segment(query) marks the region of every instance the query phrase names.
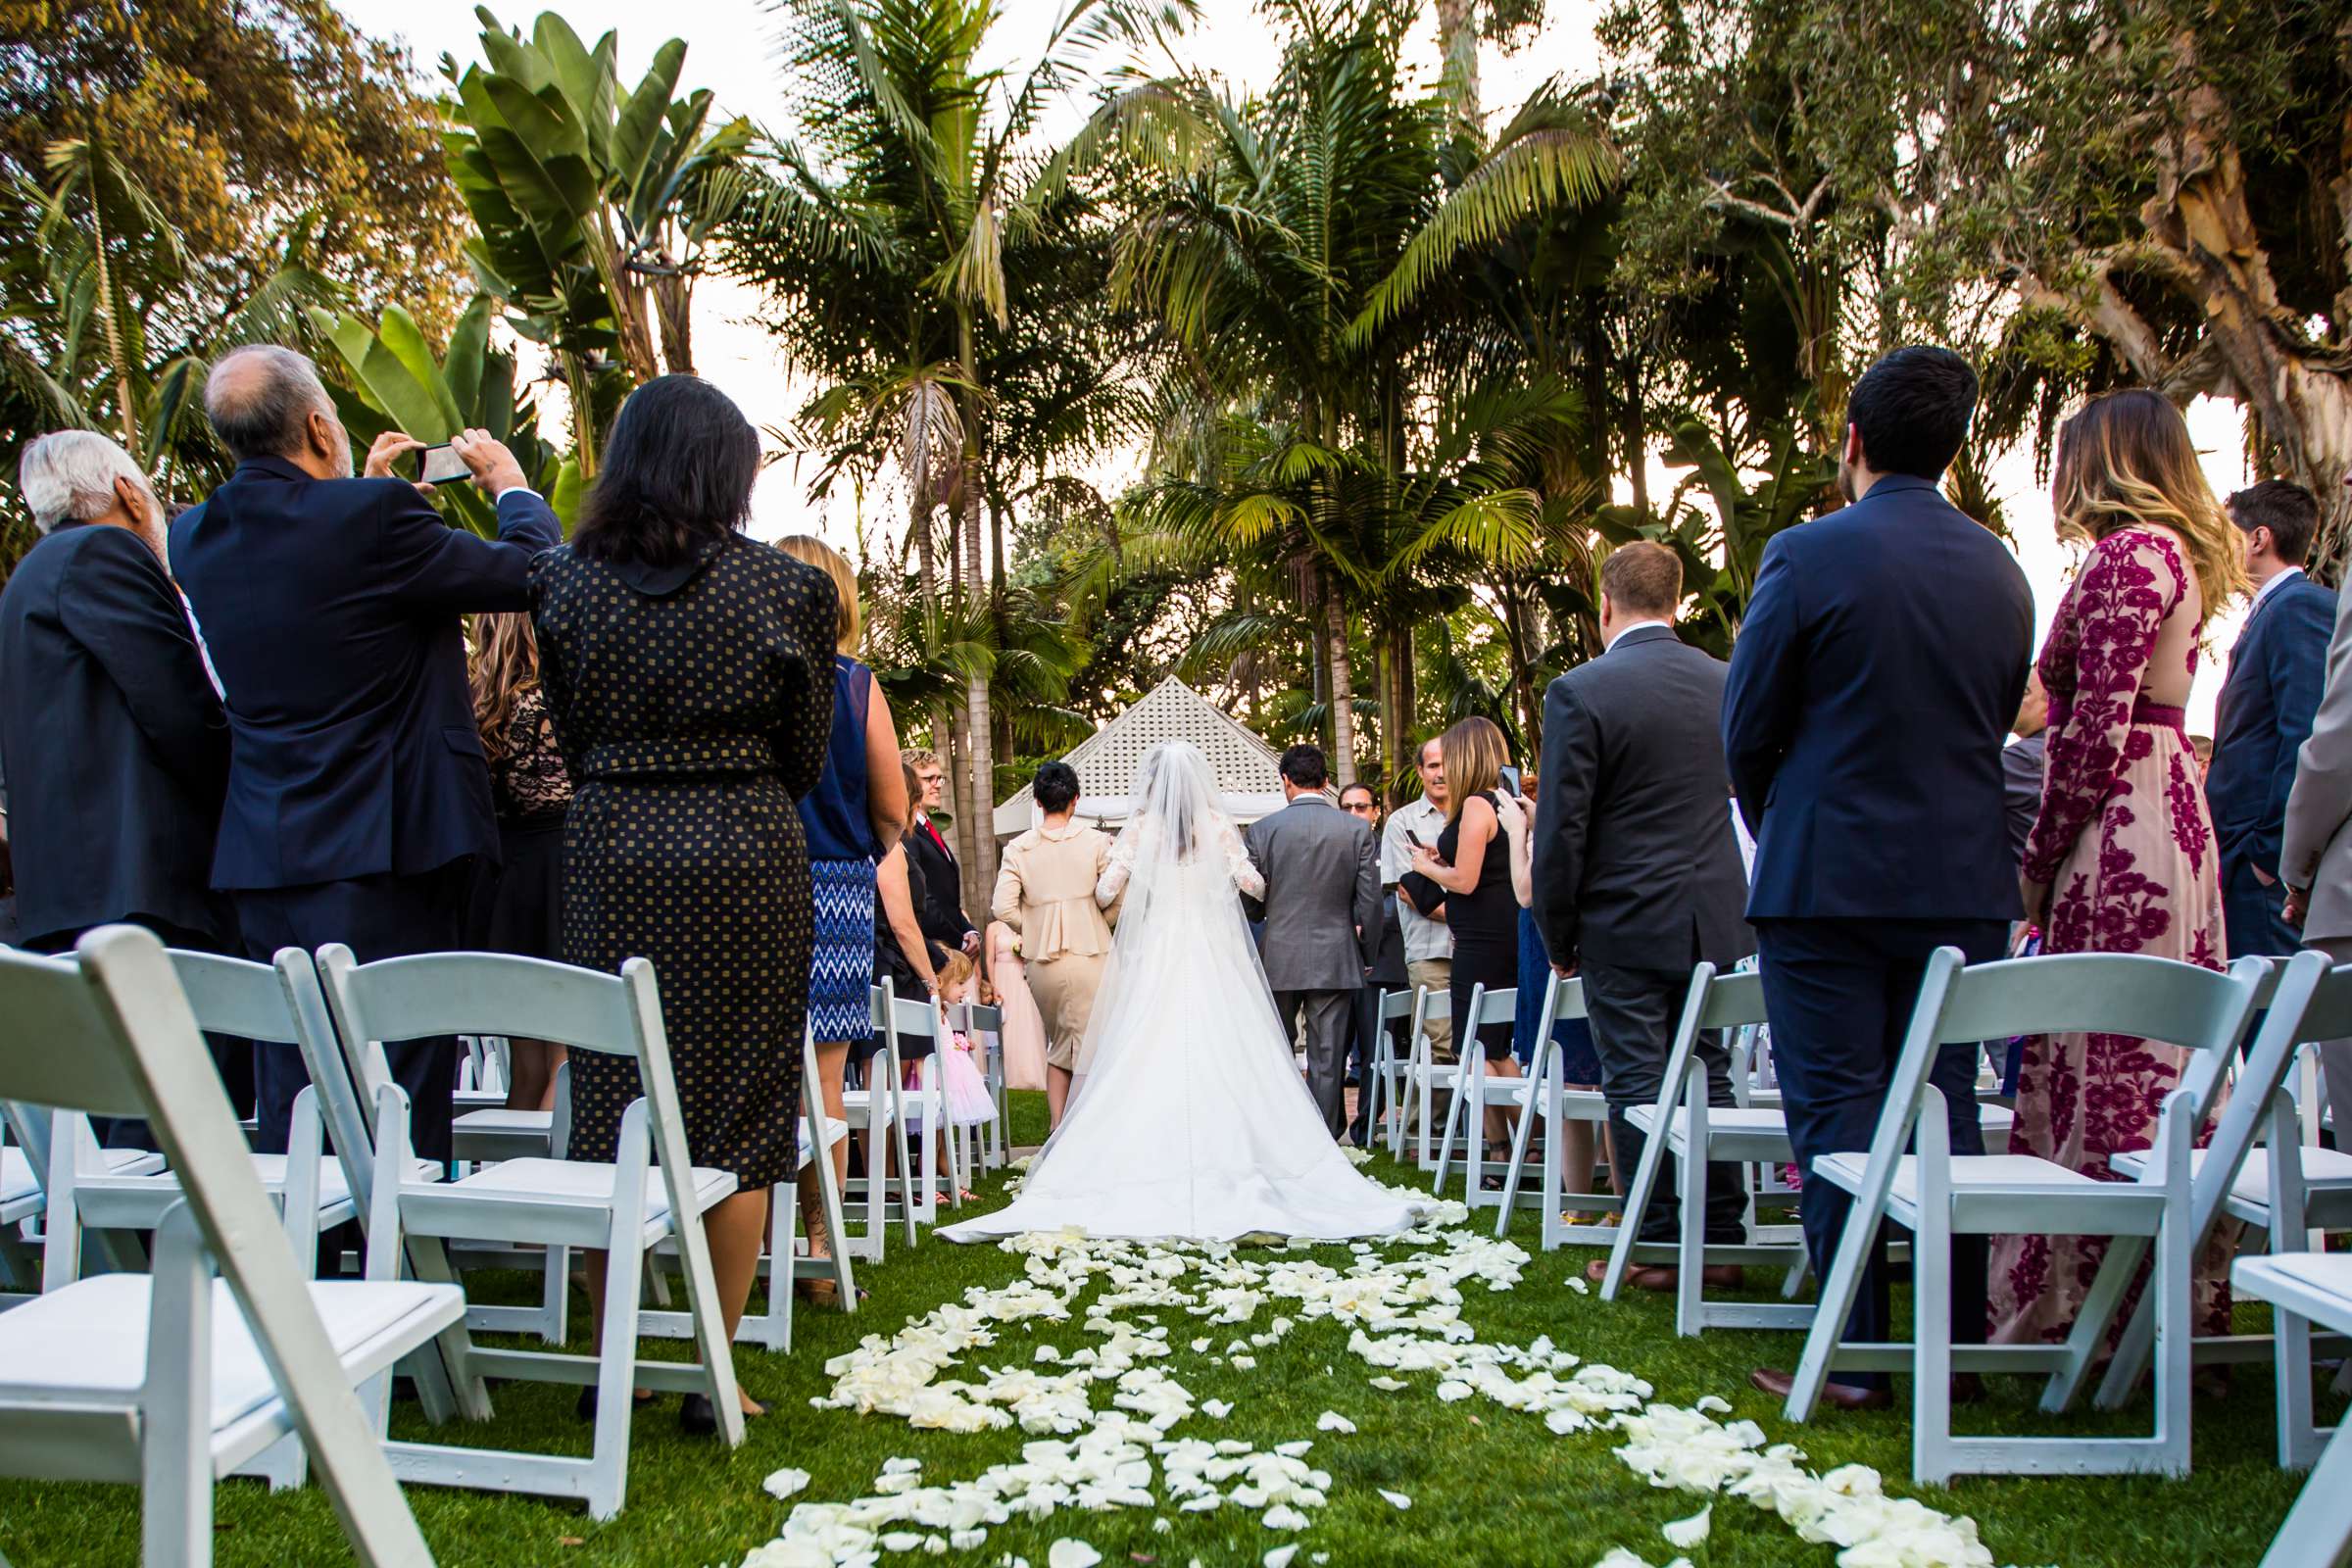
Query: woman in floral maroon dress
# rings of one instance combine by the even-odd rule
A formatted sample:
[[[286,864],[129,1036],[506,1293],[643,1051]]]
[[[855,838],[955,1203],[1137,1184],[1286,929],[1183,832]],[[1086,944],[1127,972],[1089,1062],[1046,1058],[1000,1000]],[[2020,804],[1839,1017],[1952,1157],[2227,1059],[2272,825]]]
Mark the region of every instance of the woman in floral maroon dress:
[[[2061,430],[2052,494],[2060,535],[2091,543],[2037,661],[2050,710],[2043,795],[2022,868],[2028,919],[2042,925],[2044,953],[2140,953],[2223,968],[2227,954],[2213,832],[2183,718],[2207,612],[2243,587],[2243,565],[2229,524],[2201,472],[2185,421],[2160,394],[2131,389],[2094,400]],[[2149,1148],[2163,1098],[2176,1086],[2187,1052],[2160,1042],[2107,1034],[2067,1033],[2026,1041],[2010,1151],[2038,1155],[2098,1179],[2114,1179],[2109,1154]],[[1991,1263],[1991,1338],[1996,1342],[2058,1341],[2069,1331],[2104,1255],[2104,1238],[2029,1235],[1996,1238]],[[2227,1332],[2226,1261],[2218,1249],[2199,1264],[2195,1298],[2202,1333]]]

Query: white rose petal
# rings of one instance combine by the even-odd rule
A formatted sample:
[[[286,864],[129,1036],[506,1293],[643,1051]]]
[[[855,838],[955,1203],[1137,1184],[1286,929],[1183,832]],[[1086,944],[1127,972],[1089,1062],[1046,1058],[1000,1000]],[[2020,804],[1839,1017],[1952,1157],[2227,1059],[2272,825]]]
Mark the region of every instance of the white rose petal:
[[[773,1472],[762,1483],[763,1491],[780,1500],[787,1499],[807,1488],[811,1478],[808,1471],[786,1467]]]
[[[1085,1541],[1066,1538],[1055,1541],[1050,1547],[1048,1561],[1051,1568],[1093,1568],[1102,1560],[1101,1554]]]
[[[1263,1528],[1293,1531],[1304,1529],[1310,1521],[1305,1514],[1286,1504],[1276,1504],[1267,1508],[1260,1517]]]
[[[1298,1549],[1296,1543],[1266,1551],[1261,1560],[1264,1568],[1288,1568]]]
[[[1661,1529],[1661,1534],[1670,1545],[1680,1548],[1690,1548],[1707,1540],[1711,1529],[1711,1504],[1694,1515],[1665,1524]]]
[[[1396,1492],[1378,1488],[1378,1494],[1398,1510],[1409,1510],[1412,1505],[1412,1499],[1409,1495]]]
[[[1344,1435],[1355,1433],[1358,1429],[1355,1423],[1335,1411],[1326,1410],[1318,1417],[1317,1426],[1318,1431],[1339,1433]]]
[[[922,1536],[915,1532],[893,1532],[880,1537],[881,1545],[892,1552],[904,1552],[912,1550],[921,1544]]]
[[[1200,1408],[1206,1414],[1215,1419],[1224,1420],[1230,1413],[1233,1407],[1230,1401],[1212,1398],[1202,1402]]]

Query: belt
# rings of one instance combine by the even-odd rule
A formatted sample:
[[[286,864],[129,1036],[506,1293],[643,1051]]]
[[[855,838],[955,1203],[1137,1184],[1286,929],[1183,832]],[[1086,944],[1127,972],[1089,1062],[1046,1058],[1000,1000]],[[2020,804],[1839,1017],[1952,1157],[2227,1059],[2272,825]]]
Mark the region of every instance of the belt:
[[[2131,723],[2160,725],[2185,731],[2185,709],[2180,706],[2159,704],[2140,698],[2133,701],[2131,716]]]
[[[590,779],[635,778],[734,773],[765,773],[777,770],[777,759],[769,742],[751,736],[721,736],[705,738],[601,745],[588,748],[582,760],[582,772]]]

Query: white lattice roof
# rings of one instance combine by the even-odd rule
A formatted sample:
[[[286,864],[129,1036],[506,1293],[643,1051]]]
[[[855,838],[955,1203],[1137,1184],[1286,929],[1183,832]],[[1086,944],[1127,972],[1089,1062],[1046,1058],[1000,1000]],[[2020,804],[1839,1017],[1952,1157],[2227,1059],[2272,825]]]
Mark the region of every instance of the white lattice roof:
[[[1085,820],[1115,825],[1125,819],[1136,769],[1145,752],[1160,742],[1181,739],[1198,746],[1209,762],[1228,809],[1239,821],[1250,821],[1283,806],[1278,754],[1252,731],[1172,675],[1063,758],[1078,772],[1082,796],[1077,815]],[[994,828],[1000,840],[1016,836],[1036,823],[1032,788],[1027,786],[995,809]]]

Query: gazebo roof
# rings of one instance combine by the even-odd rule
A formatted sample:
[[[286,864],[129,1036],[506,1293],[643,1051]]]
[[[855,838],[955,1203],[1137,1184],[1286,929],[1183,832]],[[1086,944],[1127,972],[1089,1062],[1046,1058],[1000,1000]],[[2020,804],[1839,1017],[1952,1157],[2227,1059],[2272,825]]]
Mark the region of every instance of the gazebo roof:
[[[1230,812],[1240,822],[1253,820],[1283,806],[1278,753],[1251,730],[1180,680],[1170,676],[1063,758],[1080,775],[1081,799],[1078,814],[1083,820],[1115,826],[1126,818],[1135,772],[1144,754],[1157,743],[1179,739],[1192,742],[1207,759]],[[1036,824],[1033,788],[1026,786],[995,810],[994,827],[999,840],[1014,837]]]

